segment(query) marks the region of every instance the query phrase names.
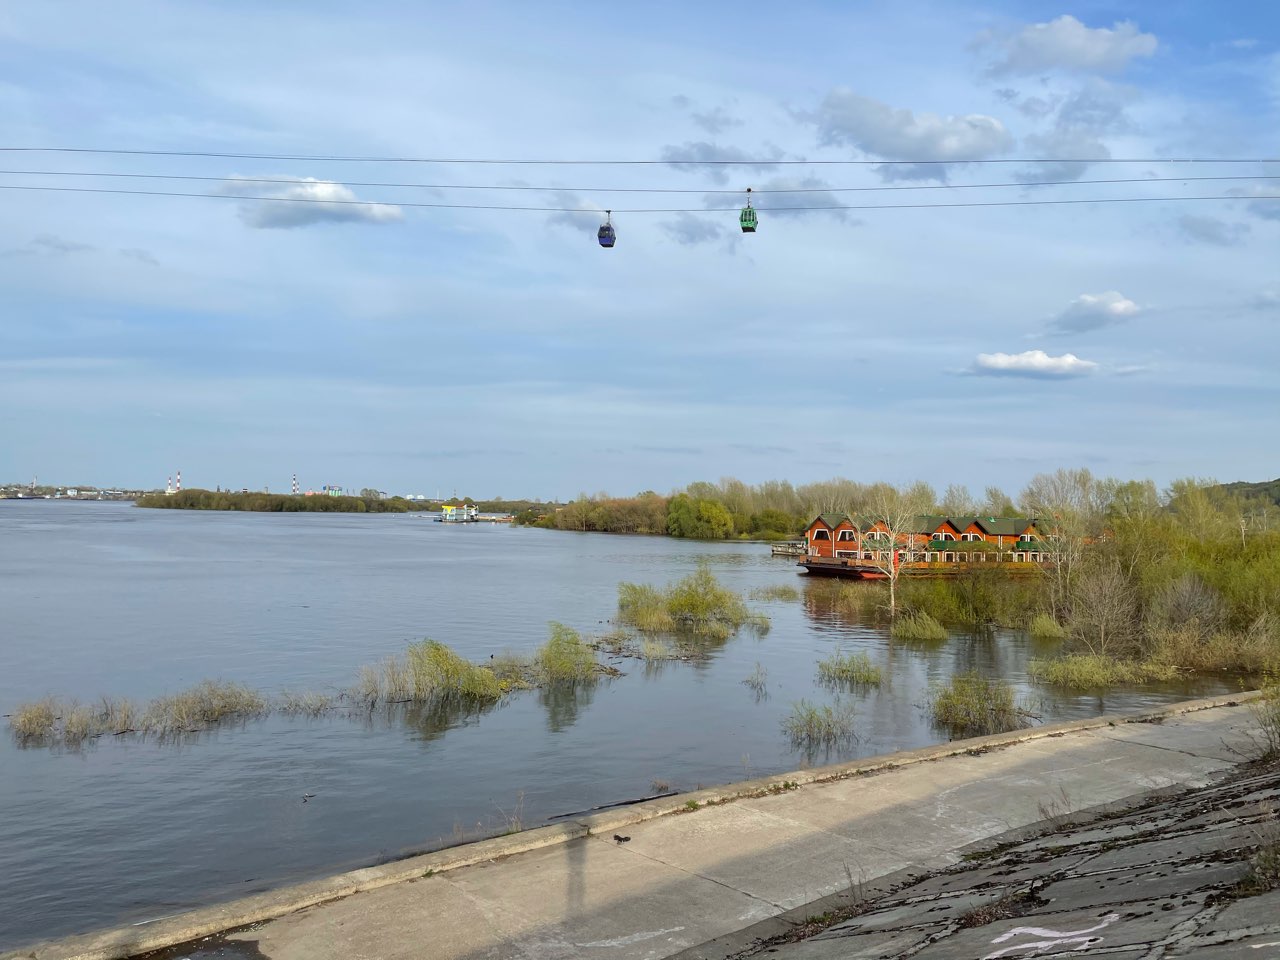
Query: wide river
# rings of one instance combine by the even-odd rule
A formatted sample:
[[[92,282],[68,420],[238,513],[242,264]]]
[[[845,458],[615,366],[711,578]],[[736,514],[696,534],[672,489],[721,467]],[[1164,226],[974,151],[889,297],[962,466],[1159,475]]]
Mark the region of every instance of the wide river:
[[[883,630],[840,619],[807,590],[801,602],[753,602],[773,620],[768,636],[739,635],[700,663],[616,661],[624,675],[572,693],[523,692],[480,714],[445,716],[405,707],[311,719],[275,716],[169,742],[132,737],[104,738],[78,750],[23,746],[0,736],[0,950],[43,938],[166,916],[209,903],[458,842],[653,793],[656,781],[680,790],[945,741],[920,710],[930,683],[966,669],[1008,678],[1048,722],[1220,691],[1208,684],[1085,697],[1048,697],[1025,683],[1029,643],[1021,634],[957,635],[935,650],[891,646]],[[145,700],[213,677],[241,681],[274,695],[286,690],[340,691],[353,683],[362,665],[376,663],[423,636],[441,640],[475,661],[503,651],[530,651],[545,640],[550,620],[588,633],[610,630],[619,581],[665,584],[705,564],[735,590],[807,582],[790,559],[771,557],[767,545],[565,533],[498,525],[444,525],[413,515],[251,514],[147,510],[117,503],[0,500],[0,714],[45,694],[91,702],[106,694]],[[816,755],[793,747],[780,725],[798,699],[829,703],[833,694],[816,682],[816,662],[836,649],[864,650],[885,670],[886,684],[857,698],[857,741]],[[768,674],[765,696],[742,683],[759,664]]]

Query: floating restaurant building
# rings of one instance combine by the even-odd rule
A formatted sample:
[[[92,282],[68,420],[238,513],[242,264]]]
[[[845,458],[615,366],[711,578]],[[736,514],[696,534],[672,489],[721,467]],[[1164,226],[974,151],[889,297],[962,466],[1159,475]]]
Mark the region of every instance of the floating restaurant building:
[[[918,516],[894,530],[883,520],[861,519],[842,514],[826,513],[815,518],[805,532],[806,556],[798,563],[812,573],[880,580],[886,576],[885,567],[900,567],[903,574],[943,576],[978,566],[1000,563],[1014,566],[1005,569],[1030,569],[1051,559],[1051,547],[1041,521],[1025,518]]]

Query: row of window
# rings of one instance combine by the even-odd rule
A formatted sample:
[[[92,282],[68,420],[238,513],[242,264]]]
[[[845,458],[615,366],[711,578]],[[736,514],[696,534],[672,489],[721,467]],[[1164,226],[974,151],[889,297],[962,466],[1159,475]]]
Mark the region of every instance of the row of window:
[[[837,542],[851,542],[857,540],[857,532],[850,529],[839,530],[836,538]],[[974,533],[965,533],[960,536],[960,541],[971,542],[982,542],[986,539],[982,535]],[[830,540],[829,530],[824,529],[813,530],[812,539],[816,541],[823,541]],[[883,540],[888,539],[888,534],[881,531],[871,531],[864,535],[865,540]],[[954,541],[955,537],[948,532],[934,534],[929,538],[936,541]],[[1033,535],[1023,535],[1017,539],[1016,543],[1033,543],[1040,539]],[[922,534],[917,536],[924,538]]]
[[[982,552],[920,551],[913,552],[901,551],[898,555],[899,562],[1001,562],[1006,555]],[[842,558],[872,560],[888,560],[887,554],[882,551],[874,553],[872,551],[836,550],[836,556]],[[1036,551],[1015,551],[1007,555],[1011,562],[1044,562],[1049,559],[1049,555]]]

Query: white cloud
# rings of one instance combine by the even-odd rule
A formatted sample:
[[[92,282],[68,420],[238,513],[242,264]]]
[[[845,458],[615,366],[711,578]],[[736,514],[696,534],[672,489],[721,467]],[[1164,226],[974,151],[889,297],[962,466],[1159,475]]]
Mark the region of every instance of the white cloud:
[[[847,211],[832,208],[841,206],[847,203],[829,189],[830,184],[819,178],[811,176],[801,177],[773,177],[754,186],[752,198],[753,205],[764,215],[781,218],[809,216],[813,212],[824,213],[841,222],[848,221]],[[742,200],[742,196],[727,201],[725,194],[706,194],[702,200],[708,208],[719,208]],[[770,191],[803,191],[799,192],[772,193]]]
[[[774,169],[775,164],[769,161],[782,159],[785,152],[773,145],[765,144],[766,157],[753,156],[745,151],[735,147],[725,147],[705,141],[690,141],[680,145],[668,145],[663,148],[662,159],[676,170],[705,172],[715,183],[727,183],[730,170],[737,171],[744,170],[761,171]],[[715,161],[733,161],[732,167]]]
[[[1016,33],[1002,36],[989,33],[979,37],[978,45],[993,47],[999,56],[989,69],[991,75],[1035,74],[1052,70],[1109,73],[1120,72],[1134,59],[1154,56],[1159,40],[1152,34],[1144,33],[1131,21],[1118,22],[1111,27],[1089,28],[1073,16],[1063,15],[1052,21],[1027,25]]]
[[[1050,325],[1058,331],[1076,333],[1119,324],[1138,315],[1142,309],[1138,304],[1117,291],[1112,290],[1097,294],[1083,294],[1075,299],[1060,313],[1052,319]]]
[[[290,184],[262,183],[246,177],[236,177],[217,192],[228,196],[268,198],[272,200],[255,200],[241,205],[240,216],[248,226],[265,229],[292,228],[321,223],[362,223],[381,224],[403,220],[403,210],[395,205],[359,201],[354,192],[339,183],[311,178],[283,178],[276,176],[272,180],[287,179],[294,181]]]
[[[1248,224],[1230,223],[1217,217],[1187,214],[1180,217],[1177,222],[1179,228],[1184,235],[1194,241],[1216,246],[1233,246],[1239,243],[1250,230]]]
[[[1234,188],[1227,192],[1233,196],[1258,198],[1249,203],[1246,208],[1249,213],[1261,219],[1272,220],[1280,220],[1280,199],[1274,199],[1280,196],[1280,185],[1275,180],[1264,183],[1256,183],[1244,188]]]
[[[595,202],[568,191],[556,191],[551,202],[561,209],[553,213],[548,219],[548,223],[566,226],[595,236],[601,224],[606,218],[605,210]]]
[[[677,215],[675,220],[662,222],[661,226],[665,233],[683,245],[691,245],[718,240],[724,234],[721,227],[714,219],[683,212]]]
[[[880,170],[887,179],[945,179],[946,168],[936,162],[987,158],[1008,150],[1015,141],[999,119],[982,114],[952,115],[945,116],[893,107],[845,88],[837,88],[829,92],[816,112],[808,117],[817,124],[820,137],[825,144],[851,146],[865,153],[889,159],[915,159],[935,162],[917,167],[889,166]]]
[[[1017,354],[995,353],[978,355],[970,372],[977,375],[1022,377],[1043,379],[1077,377],[1091,375],[1099,368],[1096,362],[1084,360],[1070,353],[1054,357],[1041,350],[1031,350]]]
[[[0,255],[11,256],[60,256],[93,251],[94,247],[81,243],[67,240],[54,234],[39,234],[23,246],[3,251]]]

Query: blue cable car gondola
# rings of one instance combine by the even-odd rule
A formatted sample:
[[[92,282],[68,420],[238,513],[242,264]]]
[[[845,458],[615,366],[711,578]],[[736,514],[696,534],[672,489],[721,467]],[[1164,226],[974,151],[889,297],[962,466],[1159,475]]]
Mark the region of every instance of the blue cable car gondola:
[[[752,206],[750,196],[751,188],[747,188],[747,202],[740,215],[740,226],[743,233],[755,233],[758,224],[756,212]]]
[[[606,210],[606,221],[599,228],[597,235],[599,244],[603,248],[610,248],[614,247],[616,240],[616,232],[610,221],[611,211]]]

